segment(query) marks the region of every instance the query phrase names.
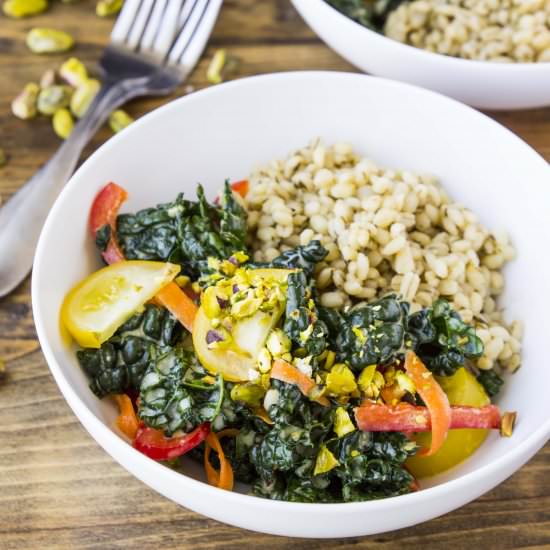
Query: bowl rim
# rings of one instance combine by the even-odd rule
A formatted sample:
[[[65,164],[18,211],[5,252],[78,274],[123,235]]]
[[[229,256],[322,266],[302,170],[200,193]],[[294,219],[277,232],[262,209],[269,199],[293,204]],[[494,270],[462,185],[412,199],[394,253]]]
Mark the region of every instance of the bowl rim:
[[[442,94],[410,84],[361,73],[330,71],[292,71],[251,76],[213,86],[173,100],[145,114],[126,129],[103,143],[79,168],[68,181],[55,202],[42,229],[35,255],[31,287],[32,309],[39,342],[49,368],[61,392],[76,416],[91,436],[118,463],[127,469],[126,465],[117,457],[125,454],[138,467],[145,471],[150,470],[160,478],[169,479],[172,483],[185,485],[189,490],[200,491],[207,497],[223,497],[237,505],[250,503],[253,497],[256,506],[267,509],[282,509],[291,506],[296,513],[321,509],[338,515],[361,510],[392,508],[396,503],[413,505],[427,502],[444,495],[449,491],[459,490],[463,486],[471,486],[485,478],[490,472],[507,471],[516,472],[550,437],[550,417],[524,440],[494,461],[456,478],[413,493],[369,501],[334,503],[302,503],[272,500],[252,495],[222,490],[188,476],[184,473],[172,470],[140,453],[91,411],[78,395],[65,377],[47,337],[45,326],[53,320],[43,317],[39,298],[42,267],[48,263],[43,258],[50,227],[64,207],[65,198],[71,193],[77,182],[76,176],[88,163],[115,147],[118,142],[132,133],[140,132],[159,115],[180,109],[182,105],[187,105],[209,96],[224,95],[226,90],[242,87],[258,81],[330,78],[334,79],[363,80],[375,81],[383,86],[406,88],[409,94],[427,95],[439,101],[447,102],[454,109],[469,110],[506,133],[517,142],[518,147],[526,148],[550,172],[550,167],[539,153],[508,129],[485,114]]]
[[[545,70],[550,72],[550,61],[534,62],[514,62],[506,63],[489,60],[485,61],[481,60],[461,58],[431,51],[395,40],[381,33],[368,28],[338,10],[324,0],[316,0],[321,9],[339,18],[342,24],[348,25],[349,28],[358,27],[366,32],[383,47],[391,47],[397,54],[418,56],[423,61],[442,63],[447,63],[455,68],[468,69],[483,69],[496,72],[513,72],[523,74]],[[295,5],[305,6],[312,0],[290,0]],[[301,13],[301,9],[297,10]]]

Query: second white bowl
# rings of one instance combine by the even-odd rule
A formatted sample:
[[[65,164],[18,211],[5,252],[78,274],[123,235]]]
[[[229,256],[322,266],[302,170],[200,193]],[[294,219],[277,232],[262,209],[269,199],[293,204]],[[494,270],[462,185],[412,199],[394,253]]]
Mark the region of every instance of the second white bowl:
[[[322,0],[290,0],[307,23],[327,44],[348,61],[365,72],[411,83],[442,93],[476,107],[495,110],[536,108],[550,105],[550,63],[503,63],[467,60],[433,53],[392,40],[359,24],[342,14]]]

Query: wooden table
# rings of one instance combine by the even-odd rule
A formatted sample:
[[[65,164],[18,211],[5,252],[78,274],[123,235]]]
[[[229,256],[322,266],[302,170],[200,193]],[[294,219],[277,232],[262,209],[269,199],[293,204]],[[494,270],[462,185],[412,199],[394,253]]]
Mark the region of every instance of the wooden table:
[[[0,300],[0,357],[7,362],[9,376],[0,389],[0,549],[93,548],[224,548],[285,548],[292,543],[296,549],[323,548],[464,548],[481,547],[495,549],[550,546],[550,444],[507,482],[478,500],[450,514],[415,527],[371,537],[325,542],[286,539],[253,533],[221,524],[179,507],[149,489],[121,468],[92,440],[69,409],[51,377],[37,342],[31,311],[29,280],[10,296]],[[54,152],[59,143],[46,119],[23,122],[11,116],[9,103],[26,82],[38,79],[45,67],[56,67],[66,56],[41,57],[29,53],[24,44],[25,31],[34,26],[57,26],[69,31],[78,39],[74,53],[88,64],[96,62],[108,38],[112,21],[95,17],[92,0],[84,0],[72,6],[56,2],[46,15],[23,21],[0,19],[0,144],[10,156],[10,163],[0,170],[0,195],[6,200]],[[224,47],[242,60],[238,76],[288,70],[319,69],[351,71],[355,70],[316,38],[286,0],[226,0],[209,47],[189,83],[197,89],[205,86],[206,65],[216,48]],[[516,113],[500,113],[491,115],[520,135],[550,161],[550,109]],[[130,103],[128,111],[139,117],[167,100],[147,99]],[[104,128],[87,149],[86,155],[96,149],[111,133]],[[173,97],[186,93],[184,84]]]

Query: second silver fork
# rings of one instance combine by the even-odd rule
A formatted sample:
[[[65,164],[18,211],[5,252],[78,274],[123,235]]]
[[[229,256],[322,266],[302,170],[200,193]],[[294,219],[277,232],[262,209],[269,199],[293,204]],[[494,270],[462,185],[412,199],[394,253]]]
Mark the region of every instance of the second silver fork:
[[[53,203],[74,170],[84,147],[114,109],[136,96],[168,94],[186,79],[202,54],[218,15],[222,0],[127,0],[113,28],[110,45],[106,48],[100,62],[103,73],[103,85],[84,117],[77,123],[72,133],[48,162],[10,198],[0,210],[0,297],[6,295],[22,281],[31,269],[34,253],[40,232]]]

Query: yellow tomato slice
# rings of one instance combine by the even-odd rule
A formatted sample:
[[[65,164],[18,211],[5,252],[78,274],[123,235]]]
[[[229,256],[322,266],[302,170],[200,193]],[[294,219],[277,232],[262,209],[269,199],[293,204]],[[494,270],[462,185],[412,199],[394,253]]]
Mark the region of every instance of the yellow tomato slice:
[[[168,263],[149,261],[121,261],[94,272],[74,287],[66,296],[61,309],[61,321],[80,346],[97,348],[114,334],[118,328],[179,273],[180,266]]]
[[[215,330],[201,305],[195,318],[192,332],[194,349],[202,365],[210,372],[214,374],[221,373],[225,380],[236,382],[254,380],[257,376],[257,358],[270,332],[276,325],[282,315],[283,309],[275,309],[267,312],[259,311],[250,316],[233,323],[232,337],[233,341],[231,346],[227,349],[208,349],[207,335],[210,330]],[[285,282],[288,276],[295,270],[263,268],[251,270],[249,276],[252,283],[257,279],[270,280],[280,283]]]
[[[488,436],[488,430],[474,429],[455,429],[449,431],[446,441],[438,452],[431,456],[423,457],[416,456],[409,459],[406,463],[407,468],[416,478],[421,478],[435,475],[447,470],[463,461],[474,453]],[[464,368],[460,368],[451,377],[437,377],[437,380],[447,395],[451,405],[463,405],[479,407],[490,404],[490,400],[484,389],[472,374]],[[422,447],[430,447],[431,434],[427,432],[416,434],[415,439]]]

